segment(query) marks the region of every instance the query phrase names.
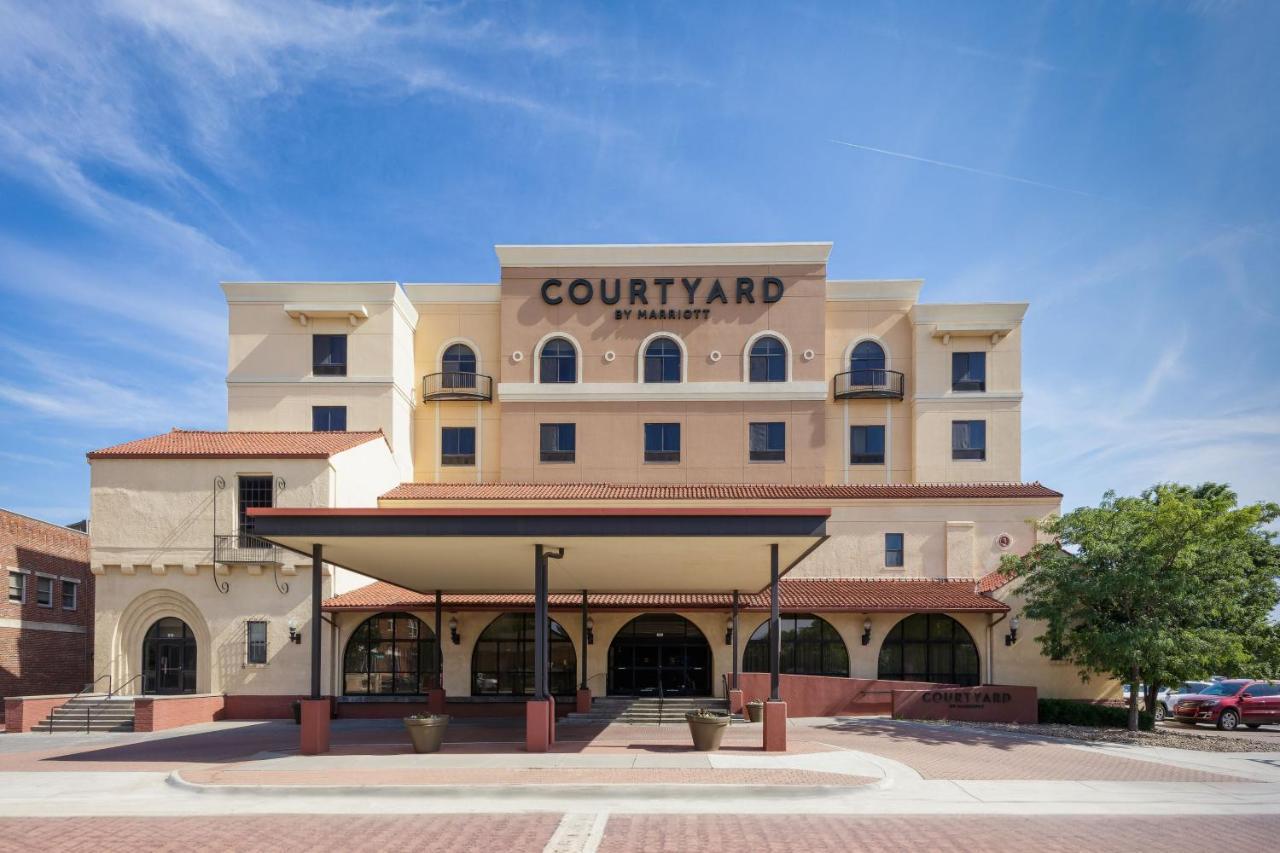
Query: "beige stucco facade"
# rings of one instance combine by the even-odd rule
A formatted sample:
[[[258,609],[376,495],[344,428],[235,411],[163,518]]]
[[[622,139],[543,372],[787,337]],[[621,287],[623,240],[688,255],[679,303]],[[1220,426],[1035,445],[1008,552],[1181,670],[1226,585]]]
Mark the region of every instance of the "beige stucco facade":
[[[936,304],[920,301],[921,280],[831,280],[827,270],[828,243],[671,246],[500,246],[497,280],[484,284],[258,282],[223,284],[228,306],[228,430],[309,432],[315,406],[342,407],[348,431],[380,430],[384,437],[326,458],[98,459],[91,466],[92,569],[98,576],[96,669],[122,683],[140,672],[142,636],[157,618],[174,616],[188,623],[199,648],[198,691],[292,696],[308,689],[311,559],[287,551],[279,566],[215,562],[212,536],[236,531],[235,481],[242,475],[270,475],[276,483],[275,507],[415,506],[379,498],[399,483],[874,484],[1020,482],[1022,303]],[[1036,541],[1035,523],[1059,510],[1057,498],[830,501],[829,539],[790,572],[792,577],[977,580]],[[1097,699],[1117,690],[1103,681],[1082,685],[1074,670],[1040,657],[1032,622],[1011,647],[988,613],[956,613],[978,648],[983,679],[1040,685],[1043,694]],[[819,612],[845,640],[852,676],[875,677],[879,640],[906,614]],[[500,611],[456,611],[461,642],[443,642],[445,687],[450,696],[469,696],[473,642]],[[458,344],[469,349],[486,393],[460,400],[437,394],[445,353]],[[855,346],[876,343],[886,371],[902,374],[901,385],[877,378],[885,394],[843,394]],[[610,639],[638,610],[593,613],[595,642],[589,649],[591,687],[603,692]],[[367,613],[340,612],[325,630],[325,690],[341,691],[341,650]],[[722,610],[683,612],[709,639],[717,686],[732,666]],[[680,352],[679,382],[644,382],[644,350],[658,336],[671,340]],[[575,356],[572,382],[542,382],[541,351],[555,337],[570,342]],[[346,336],[344,375],[315,375],[312,345],[314,334]],[[680,424],[679,459],[645,462],[645,424]],[[766,336],[779,342],[786,356],[778,381],[751,381],[751,348]],[[577,443],[571,460],[543,461],[540,425],[574,423]],[[752,460],[751,424],[784,423],[782,458]],[[883,459],[870,462],[851,459],[851,427],[884,427]],[[983,390],[956,390],[952,362],[956,353],[980,353],[985,368]],[[983,458],[956,458],[953,421],[984,422]],[[244,634],[247,621],[268,622],[268,662],[246,664]],[[443,429],[473,430],[471,458],[442,458]],[[326,567],[324,595],[340,595],[370,580]],[[887,565],[885,533],[903,534],[903,565]],[[580,651],[578,615],[555,613]],[[742,644],[764,616],[743,614]],[[873,642],[862,646],[863,619],[871,619]],[[999,591],[1018,612],[1016,591]],[[289,642],[290,624],[304,639]]]

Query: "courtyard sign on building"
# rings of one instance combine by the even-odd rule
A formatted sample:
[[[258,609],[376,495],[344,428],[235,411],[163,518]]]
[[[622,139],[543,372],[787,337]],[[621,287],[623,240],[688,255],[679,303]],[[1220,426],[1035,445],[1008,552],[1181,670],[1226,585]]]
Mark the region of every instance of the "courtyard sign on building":
[[[615,309],[615,319],[708,319],[711,307],[688,307],[694,306],[728,305],[732,299],[733,304],[772,304],[781,300],[786,286],[780,278],[767,276],[758,280],[753,277],[735,277],[727,287],[719,277],[707,282],[701,277],[669,277],[649,278],[573,279],[566,284],[562,279],[553,278],[545,280],[541,286],[541,299],[548,305],[561,305],[566,298],[574,305],[586,305],[597,299],[606,306],[625,304],[630,307]]]

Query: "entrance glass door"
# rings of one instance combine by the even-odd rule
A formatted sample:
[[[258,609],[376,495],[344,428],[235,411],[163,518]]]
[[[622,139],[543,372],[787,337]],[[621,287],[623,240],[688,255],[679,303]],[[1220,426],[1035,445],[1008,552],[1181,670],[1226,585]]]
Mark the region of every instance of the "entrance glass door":
[[[635,619],[622,628],[609,647],[609,695],[658,696],[706,696],[711,692],[711,656],[709,644],[697,627],[683,617],[672,615],[649,614]]]
[[[167,618],[158,621],[149,629],[143,642],[142,669],[143,679],[142,690],[143,694],[171,694],[192,693],[196,692],[196,642],[190,629],[181,619]]]

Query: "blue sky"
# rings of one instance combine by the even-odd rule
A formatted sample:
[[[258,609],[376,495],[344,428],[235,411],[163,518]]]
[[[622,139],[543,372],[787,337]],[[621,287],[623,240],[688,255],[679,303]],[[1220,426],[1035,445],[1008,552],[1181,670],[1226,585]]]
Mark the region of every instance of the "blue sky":
[[[1027,300],[1023,475],[1065,491],[1067,508],[1164,480],[1227,480],[1247,499],[1280,498],[1280,100],[1280,4],[1263,2],[743,3],[362,4],[199,2],[0,3],[0,468],[0,506],[66,523],[87,512],[87,450],[177,426],[225,426],[225,312],[219,279],[494,280],[493,243],[832,240],[831,277],[925,277],[927,301]]]

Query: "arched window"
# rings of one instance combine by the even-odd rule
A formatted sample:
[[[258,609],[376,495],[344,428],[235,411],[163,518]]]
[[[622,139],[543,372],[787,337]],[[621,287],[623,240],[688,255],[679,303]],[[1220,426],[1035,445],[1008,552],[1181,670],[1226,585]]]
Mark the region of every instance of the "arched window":
[[[540,382],[545,384],[558,383],[573,383],[577,381],[577,352],[573,345],[565,338],[553,338],[545,343],[541,349],[539,358]]]
[[[650,342],[644,352],[644,370],[643,374],[645,383],[676,383],[681,381],[681,350],[675,341],[666,337],[659,337]]]
[[[441,366],[442,374],[442,387],[447,389],[470,388],[476,388],[477,359],[474,352],[468,345],[456,343],[449,346],[443,354]]]
[[[780,673],[849,677],[849,656],[847,648],[837,631],[826,620],[811,614],[784,614],[780,616],[781,642]],[[767,620],[751,635],[745,649],[743,670],[749,672],[770,672],[770,664],[768,640],[769,624]]]
[[[916,614],[900,620],[885,638],[879,654],[878,675],[880,679],[968,685],[977,685],[980,680],[978,652],[970,634],[958,621],[944,614]]]
[[[534,678],[534,615],[527,613],[509,613],[498,617],[487,626],[476,641],[472,661],[472,695],[532,695]],[[562,626],[554,620],[550,620],[550,655],[549,688],[554,695],[572,695],[576,689],[576,655],[571,641]]]
[[[787,378],[787,352],[781,341],[771,336],[763,336],[753,343],[749,355],[749,382],[785,382]]]
[[[348,640],[344,656],[344,695],[423,695],[436,684],[436,640],[431,629],[420,620],[407,613],[385,612],[369,618],[358,627]]]
[[[864,340],[857,344],[852,351],[850,363],[850,385],[857,386],[885,385],[885,376],[886,360],[883,348],[874,341]]]

